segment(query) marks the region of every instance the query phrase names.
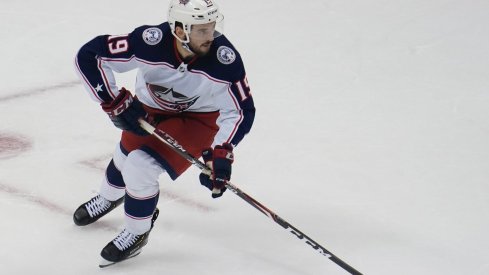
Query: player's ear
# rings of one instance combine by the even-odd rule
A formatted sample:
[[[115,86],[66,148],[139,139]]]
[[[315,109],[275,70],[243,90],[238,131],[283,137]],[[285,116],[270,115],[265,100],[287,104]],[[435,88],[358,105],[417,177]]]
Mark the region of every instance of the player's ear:
[[[182,27],[178,25],[175,28],[175,34],[180,38],[185,41],[186,35]]]

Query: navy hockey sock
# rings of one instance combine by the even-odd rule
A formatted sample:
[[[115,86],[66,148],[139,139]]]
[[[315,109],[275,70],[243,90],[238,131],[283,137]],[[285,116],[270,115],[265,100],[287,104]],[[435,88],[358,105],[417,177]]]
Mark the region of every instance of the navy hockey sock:
[[[114,163],[113,159],[112,159],[106,169],[106,175],[108,183],[113,186],[117,188],[121,189],[125,188],[125,184],[121,173],[116,167]]]

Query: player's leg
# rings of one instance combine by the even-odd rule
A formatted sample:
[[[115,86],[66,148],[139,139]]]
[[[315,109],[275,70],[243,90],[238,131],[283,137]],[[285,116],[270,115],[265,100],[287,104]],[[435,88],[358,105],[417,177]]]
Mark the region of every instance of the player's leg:
[[[101,183],[100,191],[98,195],[89,200],[78,207],[73,216],[74,224],[81,226],[90,224],[96,221],[111,211],[123,202],[125,191],[125,184],[121,172],[123,166],[126,158],[126,156],[122,151],[121,145],[117,145],[113,158],[110,162],[106,169],[105,176]]]
[[[122,135],[121,143],[129,152],[121,171],[126,185],[125,206],[125,229],[101,251],[101,255],[107,261],[100,266],[124,260],[138,254],[143,246],[148,242],[148,237],[158,213],[156,207],[158,201],[159,189],[158,177],[165,172],[174,180],[189,167],[190,163],[152,136],[143,137],[124,131]],[[216,114],[198,116],[196,117],[179,117],[169,118],[159,123],[157,127],[167,132],[186,148],[188,152],[198,157],[204,148],[209,147],[217,130],[215,124]]]
[[[101,256],[106,260],[110,262],[118,262],[138,254],[142,248],[147,243],[150,231],[156,218],[154,216],[159,196],[159,186],[158,177],[165,171],[157,161],[150,155],[144,151],[138,149],[129,153],[122,169],[122,175],[126,184],[126,189],[124,206],[125,210],[125,228],[117,237],[106,245],[101,252]]]

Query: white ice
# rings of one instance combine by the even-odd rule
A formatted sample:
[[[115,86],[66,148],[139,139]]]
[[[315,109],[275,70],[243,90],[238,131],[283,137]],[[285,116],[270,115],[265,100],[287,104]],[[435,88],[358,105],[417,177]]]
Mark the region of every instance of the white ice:
[[[346,262],[366,275],[489,275],[489,93],[489,0],[369,0],[246,1],[220,0],[226,19],[226,34],[242,54],[257,107],[257,117],[252,131],[237,148],[233,182]],[[72,223],[73,210],[97,192],[104,168],[119,138],[119,132],[81,86],[73,67],[73,57],[81,45],[100,34],[123,34],[142,24],[158,24],[166,20],[167,1],[92,0],[80,1],[68,0],[24,1],[2,0],[0,4],[0,149],[0,274],[223,274],[310,275],[347,273],[327,258],[319,254],[230,192],[217,201],[197,182],[198,170],[194,167],[174,183],[165,176],[161,177],[160,217],[142,254],[131,260],[103,270],[98,267],[100,249],[116,235],[123,226],[123,209],[119,208],[96,224],[81,228]],[[8,136],[22,139],[25,151],[7,153]],[[132,89],[134,74],[119,76],[120,84]]]

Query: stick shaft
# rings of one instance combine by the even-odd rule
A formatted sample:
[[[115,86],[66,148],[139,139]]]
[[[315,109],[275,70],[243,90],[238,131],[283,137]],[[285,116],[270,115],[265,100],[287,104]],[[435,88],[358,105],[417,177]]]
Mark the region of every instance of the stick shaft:
[[[299,239],[303,241],[322,255],[325,256],[348,272],[353,275],[363,275],[361,273],[346,263],[298,229],[286,221],[269,209],[234,185],[231,182],[227,182],[225,187],[241,198],[249,204],[281,226]],[[143,129],[150,133],[172,149],[181,156],[200,169],[204,173],[210,175],[212,172],[205,164],[191,155],[174,139],[169,135],[163,131],[154,127],[143,119],[140,119],[139,121]]]

